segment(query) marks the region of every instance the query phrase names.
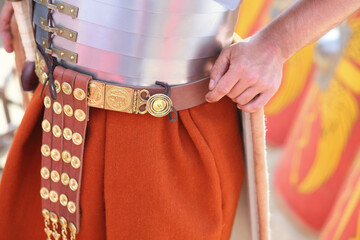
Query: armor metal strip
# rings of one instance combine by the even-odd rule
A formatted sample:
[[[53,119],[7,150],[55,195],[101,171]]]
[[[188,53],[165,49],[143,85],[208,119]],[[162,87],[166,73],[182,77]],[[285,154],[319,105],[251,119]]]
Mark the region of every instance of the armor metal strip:
[[[79,9],[76,7],[72,5],[59,1],[55,3],[50,3],[49,0],[38,0],[38,2],[48,8],[48,9],[57,10],[59,11],[59,13],[65,14],[72,17],[72,18],[76,18],[78,14]]]
[[[47,20],[41,17],[40,16],[39,23],[40,21],[40,26],[44,31],[56,33],[57,36],[62,37],[71,41],[76,42],[77,38],[77,32],[74,31],[61,26],[49,27],[47,24]]]

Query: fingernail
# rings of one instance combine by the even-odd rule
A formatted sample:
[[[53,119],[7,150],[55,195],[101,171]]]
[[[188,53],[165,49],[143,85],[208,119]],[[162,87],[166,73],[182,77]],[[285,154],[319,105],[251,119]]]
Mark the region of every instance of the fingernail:
[[[205,97],[205,99],[208,103],[209,101],[209,96],[207,95],[209,95],[208,93]]]
[[[212,79],[211,78],[209,85],[209,89],[210,91],[214,89],[215,85],[215,81]]]

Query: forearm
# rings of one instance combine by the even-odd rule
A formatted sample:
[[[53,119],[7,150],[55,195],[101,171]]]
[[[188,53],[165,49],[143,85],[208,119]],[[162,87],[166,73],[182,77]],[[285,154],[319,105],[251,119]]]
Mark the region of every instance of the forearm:
[[[360,8],[360,0],[298,0],[277,18],[253,37],[268,46],[268,47],[278,49],[283,58],[288,59],[300,49],[310,43],[316,40],[332,28],[339,24],[350,15]]]

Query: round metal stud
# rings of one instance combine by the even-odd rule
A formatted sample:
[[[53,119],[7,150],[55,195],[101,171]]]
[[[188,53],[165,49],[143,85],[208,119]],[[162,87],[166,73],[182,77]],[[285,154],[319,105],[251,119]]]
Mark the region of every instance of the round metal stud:
[[[158,117],[162,117],[168,115],[171,111],[172,107],[172,103],[171,98],[164,94],[154,94],[148,99],[146,107],[147,111],[153,116]]]
[[[44,100],[44,104],[45,108],[49,109],[51,106],[51,100],[49,96],[45,96]]]
[[[63,109],[65,114],[67,115],[65,116],[72,117],[73,115],[73,110],[71,106],[66,104]]]
[[[47,209],[43,209],[42,212],[43,217],[46,219],[50,219],[50,213]]]
[[[75,145],[81,145],[83,141],[82,136],[78,133],[74,133],[72,136],[72,140]]]
[[[86,97],[85,91],[80,88],[76,88],[74,91],[74,96],[77,100],[81,101],[85,99]]]
[[[76,119],[77,120],[81,122],[85,120],[86,119],[86,115],[83,110],[79,109],[78,109],[74,111],[76,112],[75,113],[74,115]]]
[[[51,202],[56,203],[58,200],[58,193],[56,191],[52,190],[51,189],[49,196],[49,198]]]
[[[58,171],[54,170],[52,171],[51,172],[51,178],[53,181],[54,182],[59,182],[60,180],[60,175]]]
[[[76,191],[78,188],[78,183],[73,177],[71,180],[70,178],[69,186],[72,191]]]
[[[70,163],[71,161],[71,156],[70,152],[65,150],[65,151],[62,152],[62,160],[66,163]]]
[[[50,212],[50,219],[53,223],[57,223],[58,222],[58,218],[56,214],[54,212]]]
[[[69,212],[71,213],[75,213],[76,211],[76,206],[74,202],[70,201],[69,200],[67,207]]]
[[[73,168],[77,169],[80,168],[81,164],[81,162],[79,158],[75,156],[72,156],[71,160],[71,164]]]
[[[62,136],[62,132],[60,127],[58,125],[54,125],[52,129],[53,135],[58,138]]]
[[[63,185],[68,185],[69,183],[70,178],[68,174],[66,173],[62,173],[61,176],[61,181]]]
[[[41,80],[40,81],[41,83],[45,83],[46,79],[47,80],[48,76],[46,72],[43,72],[41,76]],[[49,83],[47,81],[46,85]]]
[[[56,92],[59,93],[60,93],[61,89],[61,88],[60,84],[58,80],[56,80],[54,81]]]
[[[46,157],[50,156],[51,150],[50,152],[50,147],[48,145],[44,144],[41,146],[41,151],[42,155]]]
[[[53,109],[56,114],[60,114],[62,111],[62,107],[60,103],[58,102],[54,102],[53,107]]]
[[[43,199],[48,199],[49,197],[49,190],[47,188],[43,187],[42,189],[41,187],[40,194]]]
[[[51,125],[49,121],[47,120],[43,120],[42,123],[42,127],[43,131],[48,132],[50,132],[51,128]]]
[[[71,129],[67,128],[66,127],[63,131],[63,135],[65,139],[70,141],[72,138],[72,133]]]
[[[74,224],[70,222],[69,225],[69,229],[72,234],[76,234],[77,229],[76,228]]]
[[[62,88],[63,92],[67,95],[70,95],[72,93],[72,89],[71,85],[67,82],[63,82],[62,84]]]
[[[52,149],[51,152],[51,158],[55,161],[59,161],[61,158],[60,152],[56,149]]]
[[[49,179],[50,175],[50,172],[48,168],[46,167],[42,167],[40,172],[43,179]]]
[[[59,221],[61,226],[64,228],[68,227],[67,226],[67,221],[64,217],[60,217]]]
[[[64,9],[64,5],[60,5],[60,9],[63,10]]]
[[[67,206],[68,202],[68,198],[65,194],[61,194],[59,200],[61,205],[65,207]]]

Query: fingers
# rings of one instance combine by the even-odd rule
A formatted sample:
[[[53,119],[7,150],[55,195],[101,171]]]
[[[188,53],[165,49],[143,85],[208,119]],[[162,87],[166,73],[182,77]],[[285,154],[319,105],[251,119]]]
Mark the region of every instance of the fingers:
[[[256,95],[256,97],[255,98],[246,104],[245,105],[237,104],[237,107],[243,111],[253,113],[258,111],[269,101],[273,94],[272,95],[271,91],[267,91]]]
[[[224,49],[220,54],[211,70],[210,81],[209,86],[209,90],[212,91],[215,87],[218,82],[228,70],[230,62],[230,53],[228,49]]]
[[[4,49],[9,53],[13,51],[12,41],[12,37],[10,25],[11,19],[13,14],[13,10],[11,2],[6,2],[3,7],[2,12],[1,10],[0,25],[0,31],[4,46]]]

